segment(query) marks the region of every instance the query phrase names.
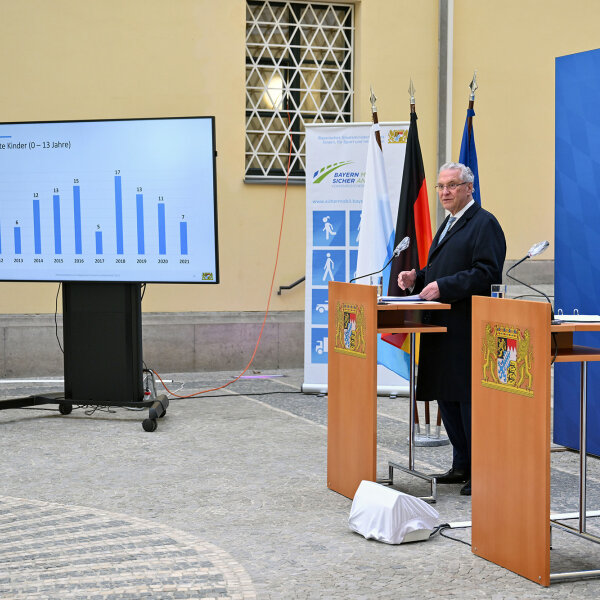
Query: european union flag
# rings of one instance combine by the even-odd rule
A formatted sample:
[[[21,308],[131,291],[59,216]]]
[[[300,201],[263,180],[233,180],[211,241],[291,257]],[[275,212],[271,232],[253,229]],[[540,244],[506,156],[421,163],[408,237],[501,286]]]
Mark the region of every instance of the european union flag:
[[[472,119],[475,115],[474,109],[470,108],[467,111],[467,115],[464,128],[459,157],[459,162],[470,168],[474,175],[473,194],[474,201],[481,206],[477,156],[474,138],[474,133]]]

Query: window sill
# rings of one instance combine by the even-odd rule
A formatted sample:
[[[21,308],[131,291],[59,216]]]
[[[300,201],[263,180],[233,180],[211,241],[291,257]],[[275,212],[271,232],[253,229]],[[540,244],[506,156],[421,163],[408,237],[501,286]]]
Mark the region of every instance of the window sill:
[[[243,180],[245,184],[256,184],[277,185],[281,185],[286,183],[286,177],[274,177],[252,176],[246,176]],[[305,185],[305,177],[292,177],[290,176],[288,180],[288,185]]]

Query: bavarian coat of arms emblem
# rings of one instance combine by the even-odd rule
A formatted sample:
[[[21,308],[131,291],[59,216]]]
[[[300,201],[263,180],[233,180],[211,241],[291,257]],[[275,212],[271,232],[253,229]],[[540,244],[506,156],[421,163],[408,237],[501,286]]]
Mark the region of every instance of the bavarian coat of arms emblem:
[[[366,329],[365,310],[363,305],[344,303],[337,303],[335,310],[335,338],[334,351],[364,358],[366,355]]]
[[[533,383],[532,378],[533,356],[531,348],[529,330],[502,324],[486,323],[482,346],[482,378],[481,382],[483,386],[529,397],[533,397]]]

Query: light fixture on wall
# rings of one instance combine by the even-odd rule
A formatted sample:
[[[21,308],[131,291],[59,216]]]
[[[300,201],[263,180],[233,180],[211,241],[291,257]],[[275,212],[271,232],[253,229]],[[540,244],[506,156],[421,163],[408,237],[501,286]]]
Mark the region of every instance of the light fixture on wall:
[[[263,96],[263,100],[269,109],[280,110],[283,104],[283,81],[281,75],[275,72],[271,77],[267,85],[266,91]]]

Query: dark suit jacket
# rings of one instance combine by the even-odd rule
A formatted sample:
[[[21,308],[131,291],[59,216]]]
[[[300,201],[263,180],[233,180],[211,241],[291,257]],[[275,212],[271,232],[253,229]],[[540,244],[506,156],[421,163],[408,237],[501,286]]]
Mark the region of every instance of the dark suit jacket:
[[[438,246],[438,239],[446,224],[447,218],[437,232],[430,249],[427,266],[418,272],[414,293],[418,293],[430,282],[437,281],[440,292],[439,302],[451,303],[451,310],[428,311],[422,316],[425,322],[447,326],[447,333],[428,333],[421,336],[417,386],[417,399],[464,402],[471,402],[471,296],[476,295],[490,296],[491,284],[501,282],[506,250],[505,238],[499,223],[491,213],[474,204],[455,224]]]

